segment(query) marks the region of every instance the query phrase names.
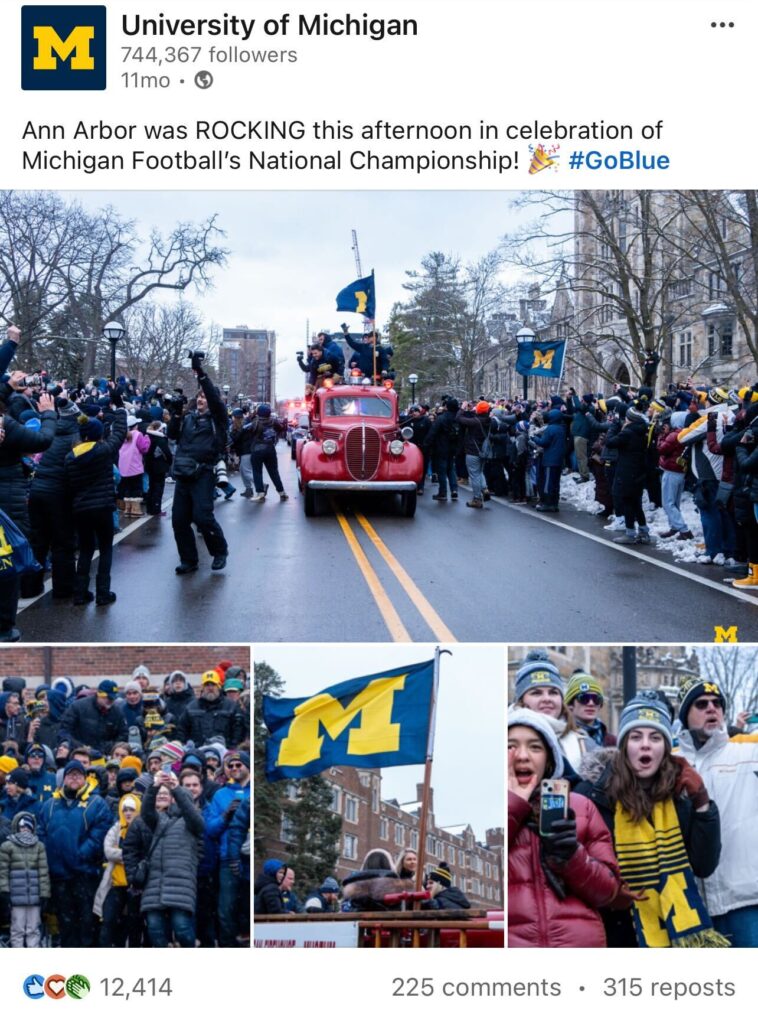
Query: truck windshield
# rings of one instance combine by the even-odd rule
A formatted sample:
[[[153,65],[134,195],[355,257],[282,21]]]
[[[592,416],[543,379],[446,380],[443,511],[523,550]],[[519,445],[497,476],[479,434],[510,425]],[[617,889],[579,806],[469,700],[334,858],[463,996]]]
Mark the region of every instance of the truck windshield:
[[[392,418],[392,405],[391,400],[376,396],[348,396],[342,397],[334,395],[324,399],[323,415],[327,417],[353,417]]]

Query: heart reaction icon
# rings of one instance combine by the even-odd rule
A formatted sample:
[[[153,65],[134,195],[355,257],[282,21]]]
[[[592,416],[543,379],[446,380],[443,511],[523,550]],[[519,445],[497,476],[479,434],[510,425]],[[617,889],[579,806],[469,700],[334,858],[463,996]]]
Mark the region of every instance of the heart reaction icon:
[[[46,995],[54,999],[58,999],[63,998],[66,994],[65,984],[66,980],[62,975],[54,974],[45,979],[44,988]]]

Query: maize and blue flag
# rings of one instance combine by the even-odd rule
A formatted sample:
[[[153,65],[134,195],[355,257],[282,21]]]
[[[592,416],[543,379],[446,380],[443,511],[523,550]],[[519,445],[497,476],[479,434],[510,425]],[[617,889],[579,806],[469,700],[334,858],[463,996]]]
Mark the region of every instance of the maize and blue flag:
[[[336,311],[359,313],[369,319],[373,320],[375,316],[375,290],[373,270],[370,276],[356,280],[340,291],[336,298]]]
[[[519,342],[516,372],[522,376],[562,377],[566,340],[554,340],[546,342]]]
[[[361,768],[376,768],[425,762],[434,682],[434,660],[340,682],[310,697],[292,698],[263,697],[263,717],[270,734],[266,754],[266,777],[270,780],[308,777],[334,765]]]

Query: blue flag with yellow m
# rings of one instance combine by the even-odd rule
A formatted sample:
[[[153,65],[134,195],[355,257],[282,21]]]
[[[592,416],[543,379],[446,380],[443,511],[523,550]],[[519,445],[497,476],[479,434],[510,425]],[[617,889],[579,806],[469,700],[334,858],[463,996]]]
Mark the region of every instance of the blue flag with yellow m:
[[[370,276],[356,280],[341,290],[336,298],[336,311],[359,313],[367,318],[373,320],[375,316],[375,293],[374,276],[373,271]]]
[[[566,340],[554,340],[546,342],[519,342],[516,372],[522,376],[562,377],[563,365],[566,344]]]
[[[348,680],[329,687],[310,697],[300,698],[263,698],[263,717],[270,734],[266,754],[266,777],[270,780],[308,777],[334,765],[361,768],[377,768],[425,762],[434,679],[434,660]]]

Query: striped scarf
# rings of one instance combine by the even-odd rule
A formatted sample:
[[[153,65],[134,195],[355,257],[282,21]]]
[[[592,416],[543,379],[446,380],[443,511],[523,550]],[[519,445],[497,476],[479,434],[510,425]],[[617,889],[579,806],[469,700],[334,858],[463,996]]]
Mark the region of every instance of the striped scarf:
[[[728,941],[713,929],[711,920],[700,896],[684,843],[673,798],[654,804],[651,818],[635,822],[619,802],[616,806],[614,818],[614,837],[618,863],[623,880],[632,891],[644,890],[643,896],[636,901],[631,911],[639,947],[666,947],[679,946],[698,947],[731,945]]]

